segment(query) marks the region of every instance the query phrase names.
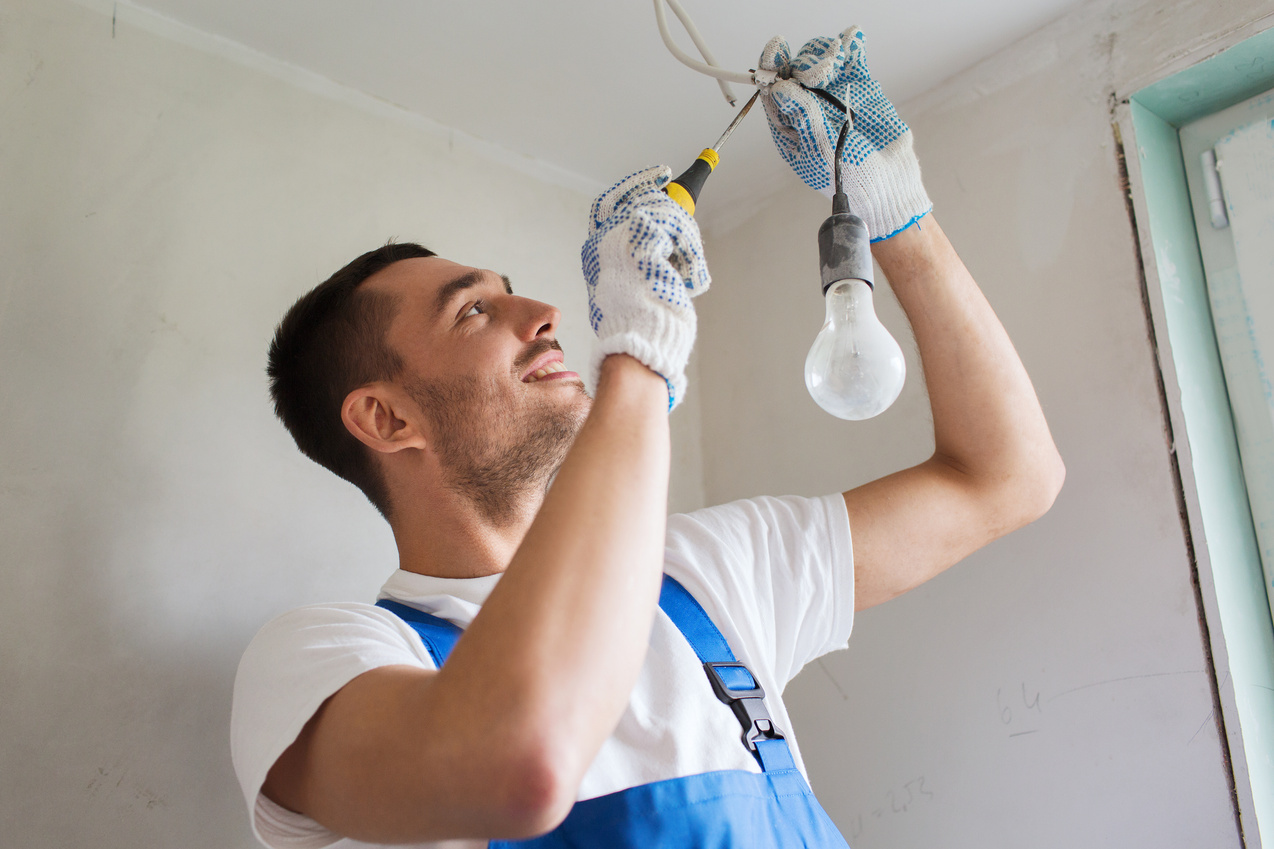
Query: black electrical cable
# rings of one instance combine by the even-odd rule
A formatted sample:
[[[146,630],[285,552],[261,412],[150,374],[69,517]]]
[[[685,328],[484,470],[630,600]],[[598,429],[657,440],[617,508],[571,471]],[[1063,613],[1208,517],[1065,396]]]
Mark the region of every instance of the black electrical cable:
[[[853,112],[839,99],[822,89],[814,88],[798,83],[801,87],[831,104],[844,114],[846,118],[838,136],[835,152],[834,173],[834,189],[836,195],[844,196],[841,177],[841,160],[848,133],[853,117]],[[844,198],[845,209],[839,209],[839,198],[833,197],[834,211],[841,212],[848,212],[847,197]]]
[[[847,119],[843,125],[839,133],[835,151],[834,174],[834,189],[837,194],[843,194],[843,190],[841,174],[841,165],[844,148],[851,122]]]
[[[839,134],[834,156],[834,180],[833,213],[850,213],[848,197],[843,189],[842,180],[842,158],[850,124],[848,118],[843,124]]]
[[[818,96],[827,101],[844,114],[849,114],[849,111],[845,104],[833,95],[821,89],[808,87],[803,84],[797,83],[808,91]]]

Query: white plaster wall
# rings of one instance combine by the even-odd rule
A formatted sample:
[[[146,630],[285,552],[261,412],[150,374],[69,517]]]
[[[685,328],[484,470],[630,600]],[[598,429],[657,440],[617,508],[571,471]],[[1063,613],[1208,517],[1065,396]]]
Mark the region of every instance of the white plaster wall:
[[[272,327],[295,298],[352,258],[389,238],[420,241],[451,258],[508,272],[519,292],[563,307],[562,340],[570,362],[585,372],[590,341],[578,256],[590,194],[531,176],[538,166],[482,156],[484,147],[314,78],[302,87],[236,60],[234,47],[206,40],[207,51],[60,0],[0,0],[0,455],[0,845],[27,847],[255,846],[228,757],[230,687],[240,652],[260,625],[283,609],[326,599],[370,599],[396,563],[390,534],[359,492],[302,457],[270,411],[263,366]],[[675,418],[674,509],[703,502],[694,399]]]
[[[225,743],[230,682],[241,648],[269,615],[308,601],[369,597],[394,563],[390,536],[360,494],[301,457],[269,412],[262,365],[271,328],[294,298],[356,254],[394,236],[509,273],[521,291],[564,307],[567,357],[580,364],[589,343],[576,257],[589,194],[461,138],[312,80],[304,87],[223,57],[58,0],[0,0],[0,503],[0,835],[12,846],[251,846]],[[810,669],[788,692],[817,788],[858,848],[911,845],[1235,845],[1170,470],[1130,231],[1118,182],[1106,97],[1267,11],[1255,0],[1224,3],[1094,3],[905,106],[940,218],[1007,325],[1033,375],[1069,469],[1068,484],[1052,514],[909,596],[861,616],[851,650]],[[805,351],[821,320],[814,233],[827,210],[820,197],[794,187],[741,227],[708,239],[715,287],[701,302],[701,377],[674,423],[673,508],[757,493],[835,491],[920,460],[930,452],[927,410],[916,367],[898,407],[870,424],[831,421],[808,400],[799,375]],[[885,322],[902,327],[896,306],[882,296]]]
[[[939,219],[1008,329],[1034,381],[1069,472],[1054,510],[1039,522],[985,549],[907,597],[861,614],[849,649],[809,667],[787,691],[815,788],[854,846],[1221,847],[1240,843],[1213,706],[1190,562],[1180,521],[1132,230],[1121,186],[1110,112],[1110,94],[1208,51],[1209,44],[1270,12],[1265,2],[1103,2],[1089,4],[904,106]],[[727,232],[711,231],[707,247],[716,285],[700,309],[706,495],[710,503],[763,492],[815,494],[840,490],[917,462],[932,451],[932,430],[917,359],[910,356],[909,383],[896,406],[876,420],[855,425],[827,417],[808,398],[801,379],[804,356],[822,320],[815,233],[830,204],[794,181],[747,223]],[[907,335],[897,302],[886,293],[877,298],[885,324]]]

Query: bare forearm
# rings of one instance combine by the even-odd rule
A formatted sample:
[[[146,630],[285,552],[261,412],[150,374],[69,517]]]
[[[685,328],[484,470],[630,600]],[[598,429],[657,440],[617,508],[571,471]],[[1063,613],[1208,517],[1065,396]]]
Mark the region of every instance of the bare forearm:
[[[936,221],[929,215],[917,226],[876,246],[875,255],[910,321],[920,352],[933,416],[936,458],[962,473],[1000,489],[1020,487],[1019,498],[1038,492],[1051,502],[1051,493],[1060,482],[1061,464],[1033,386],[1007,334],[988,303]]]
[[[562,762],[564,775],[579,779],[623,712],[646,651],[662,570],[669,459],[666,387],[663,380],[627,356],[607,359],[594,407],[522,545],[455,658],[458,667],[480,670],[473,692],[460,698],[481,698],[492,679],[518,682],[517,703],[544,712],[542,717],[523,716],[514,733],[532,729]],[[492,709],[507,713],[508,704],[497,702]]]
[[[909,318],[920,350],[933,416],[936,451],[928,461],[844,493],[853,533],[856,606],[860,609],[884,602],[926,581],[989,542],[1039,517],[1053,502],[1065,473],[1030,381],[1003,327],[935,221],[927,215],[920,224],[878,245],[874,253]]]

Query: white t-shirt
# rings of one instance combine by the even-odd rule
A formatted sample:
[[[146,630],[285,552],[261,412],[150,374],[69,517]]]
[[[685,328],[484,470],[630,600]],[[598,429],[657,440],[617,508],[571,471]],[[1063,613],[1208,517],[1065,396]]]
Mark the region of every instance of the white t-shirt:
[[[775,724],[785,732],[798,768],[805,770],[780,693],[807,662],[845,645],[852,627],[854,604],[852,549],[844,499],[838,494],[817,499],[795,497],[750,499],[668,518],[664,571],[682,583],[717,625],[739,660],[747,664],[767,692],[766,703]],[[324,701],[357,676],[379,666],[404,664],[435,668],[416,631],[395,615],[371,604],[337,603],[304,607],[273,619],[256,635],[241,660],[235,684],[231,726],[232,757],[257,837],[269,847],[355,849],[367,844],[338,836],[309,818],[277,806],[260,792],[268,771]],[[581,800],[656,781],[725,769],[761,771],[756,761],[740,740],[741,728],[730,709],[716,698],[693,650],[668,617],[658,611],[649,650],[625,713],[586,774],[578,794]],[[441,579],[398,570],[379,594],[467,627],[499,579],[498,575],[472,579]],[[422,844],[441,849],[478,849],[487,843],[480,840]]]

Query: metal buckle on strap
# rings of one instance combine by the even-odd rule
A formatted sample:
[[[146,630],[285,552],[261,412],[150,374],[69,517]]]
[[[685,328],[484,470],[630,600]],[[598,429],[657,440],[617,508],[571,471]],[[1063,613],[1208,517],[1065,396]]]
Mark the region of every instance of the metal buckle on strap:
[[[738,662],[708,662],[703,664],[714,692],[720,700],[730,706],[743,729],[743,741],[749,750],[755,752],[757,739],[784,739],[784,734],[773,722],[764,704],[764,690],[745,664]],[[746,675],[746,679],[737,672],[722,674],[721,670],[735,670],[742,670]],[[733,683],[734,687],[727,683],[726,675]],[[750,681],[751,687],[739,686]]]

